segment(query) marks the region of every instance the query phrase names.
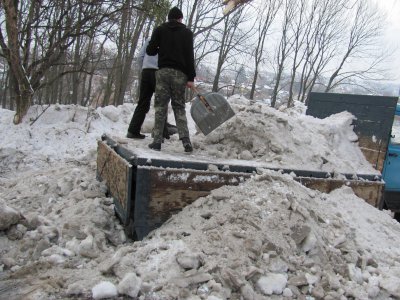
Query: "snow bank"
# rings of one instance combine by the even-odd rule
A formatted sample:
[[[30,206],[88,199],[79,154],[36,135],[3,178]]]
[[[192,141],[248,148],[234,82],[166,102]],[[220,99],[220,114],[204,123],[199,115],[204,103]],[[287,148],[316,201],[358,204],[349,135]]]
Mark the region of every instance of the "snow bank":
[[[123,248],[125,253],[111,269],[120,278],[133,269],[142,280],[146,290],[152,290],[153,299],[177,299],[184,289],[186,296],[205,298],[210,295],[220,299],[265,299],[261,296],[292,294],[294,298],[309,295],[316,298],[337,299],[344,297],[363,299],[379,297],[383,299],[399,292],[393,283],[400,284],[397,274],[400,261],[400,249],[395,249],[400,240],[400,225],[384,212],[378,211],[355,196],[350,189],[345,187],[328,195],[309,190],[293,180],[288,174],[284,176],[272,171],[265,171],[237,187],[223,187],[212,192],[210,196],[198,200],[173,217],[143,241]],[[372,247],[371,242],[380,244]],[[382,227],[386,233],[382,235]]]
[[[351,173],[355,172],[373,174],[377,172],[365,159],[356,142],[358,136],[353,132],[351,124],[354,117],[348,112],[337,114],[323,120],[304,115],[298,115],[292,116],[261,104],[256,103],[252,105],[235,105],[236,115],[220,127],[205,137],[201,134],[194,138],[194,147],[218,158],[229,158],[260,161],[269,163],[273,167],[283,167],[291,169],[302,169],[323,171],[339,173]]]
[[[104,132],[118,138],[120,142],[148,151],[149,137],[141,141],[124,139],[134,105],[90,109],[74,106],[52,105],[36,120],[43,108],[33,106],[23,124],[12,125],[13,112],[0,109],[0,219],[4,220],[0,234],[0,287],[2,297],[40,299],[105,297],[126,295],[143,299],[280,299],[284,297],[295,299],[384,299],[400,297],[400,261],[399,257],[400,227],[386,212],[379,211],[357,198],[349,188],[342,188],[325,195],[301,186],[291,176],[265,170],[239,186],[220,188],[207,197],[199,199],[140,242],[129,241],[114,214],[113,200],[107,196],[105,186],[96,180],[96,142]],[[237,115],[207,137],[198,134],[192,137],[195,148],[193,156],[204,155],[219,158],[237,158],[268,162],[272,165],[343,171],[364,173],[372,171],[354,142],[350,114],[340,114],[320,121],[303,115],[301,106],[285,111],[276,111],[236,96],[232,101]],[[173,155],[184,150],[175,134],[164,143],[162,151]],[[151,110],[142,131],[150,133],[153,114]],[[195,134],[195,127],[188,114],[190,131]]]

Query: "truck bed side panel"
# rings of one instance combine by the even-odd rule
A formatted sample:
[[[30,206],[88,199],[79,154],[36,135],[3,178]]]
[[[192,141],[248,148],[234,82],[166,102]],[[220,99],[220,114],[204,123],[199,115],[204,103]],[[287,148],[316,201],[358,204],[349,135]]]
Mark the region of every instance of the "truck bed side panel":
[[[319,93],[311,92],[308,101],[308,108],[306,114],[319,118],[325,118],[329,116],[343,111],[347,111],[351,113],[358,119],[354,121],[354,131],[357,135],[359,139],[359,145],[367,160],[378,170],[382,172],[384,162],[389,140],[389,137],[395,112],[397,101],[396,97],[343,94],[329,93]]]

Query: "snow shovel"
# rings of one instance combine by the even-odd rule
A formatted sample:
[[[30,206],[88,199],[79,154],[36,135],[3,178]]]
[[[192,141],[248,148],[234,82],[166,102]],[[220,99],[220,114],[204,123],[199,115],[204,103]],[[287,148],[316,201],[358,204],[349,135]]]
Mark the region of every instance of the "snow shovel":
[[[235,115],[227,100],[219,93],[208,93],[204,95],[200,94],[196,87],[191,88],[198,96],[193,100],[190,112],[193,119],[196,124],[204,135],[208,134],[229,119]]]

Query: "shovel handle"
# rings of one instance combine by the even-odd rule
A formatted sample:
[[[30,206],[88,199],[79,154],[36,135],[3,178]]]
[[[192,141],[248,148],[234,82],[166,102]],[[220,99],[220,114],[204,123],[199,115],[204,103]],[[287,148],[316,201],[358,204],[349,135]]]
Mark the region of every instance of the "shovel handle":
[[[197,96],[203,104],[205,107],[209,112],[213,112],[213,110],[211,106],[206,99],[198,90],[195,86],[190,87]]]

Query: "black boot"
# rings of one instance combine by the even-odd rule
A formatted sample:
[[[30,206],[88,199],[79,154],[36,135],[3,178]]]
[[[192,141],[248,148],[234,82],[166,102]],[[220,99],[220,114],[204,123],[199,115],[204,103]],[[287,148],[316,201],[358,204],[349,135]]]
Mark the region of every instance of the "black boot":
[[[134,133],[128,132],[126,136],[127,138],[136,139],[144,139],[146,136],[140,133]]]
[[[161,149],[161,143],[153,142],[152,143],[148,145],[148,147],[156,151],[160,151]]]
[[[184,137],[183,139],[182,137],[182,143],[185,150],[185,152],[192,152],[193,150],[193,148],[189,138],[188,137]]]

